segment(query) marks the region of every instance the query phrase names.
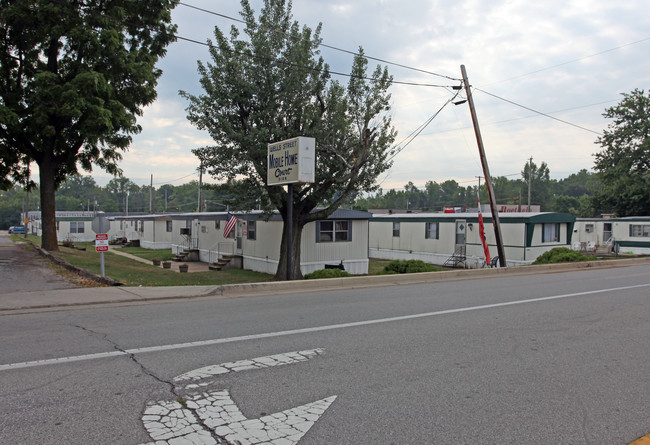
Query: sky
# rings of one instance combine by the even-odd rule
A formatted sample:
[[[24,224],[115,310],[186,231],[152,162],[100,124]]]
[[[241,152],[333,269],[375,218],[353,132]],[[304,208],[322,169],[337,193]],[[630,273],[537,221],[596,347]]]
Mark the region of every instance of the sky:
[[[452,179],[464,186],[474,185],[483,174],[468,104],[443,106],[453,97],[451,86],[460,84],[461,64],[466,67],[491,175],[517,179],[530,157],[538,165],[546,161],[553,179],[562,179],[582,169],[592,170],[594,154],[602,148],[595,141],[609,123],[603,116],[606,108],[617,105],[623,93],[650,88],[650,17],[646,0],[614,2],[607,0],[547,0],[540,2],[521,0],[293,0],[293,19],[313,29],[322,22],[321,38],[326,45],[350,51],[363,47],[367,56],[440,75],[435,75],[384,63],[395,81],[436,86],[394,84],[391,88],[391,117],[398,134],[396,142],[398,146],[441,109],[429,125],[395,157],[393,167],[377,179],[382,189],[403,188],[409,181],[421,189],[429,180],[439,183]],[[193,127],[186,119],[187,100],[178,95],[179,90],[201,95],[196,61],[210,62],[207,46],[180,39],[169,46],[167,54],[157,65],[163,70],[157,89],[158,97],[138,121],[144,130],[135,139],[119,165],[125,176],[140,185],[149,184],[153,174],[154,188],[166,183],[178,185],[198,179],[198,162],[190,150],[213,143],[208,134]],[[173,20],[178,26],[178,36],[200,42],[212,39],[215,25],[227,33],[238,22],[188,6],[239,19],[240,3],[236,0],[185,0],[173,11]],[[325,47],[320,52],[332,71],[350,73],[352,55]],[[99,185],[105,185],[112,177],[96,168],[92,174]],[[250,0],[257,13],[263,0]],[[346,77],[333,77],[345,84]],[[371,68],[380,63],[370,60]]]

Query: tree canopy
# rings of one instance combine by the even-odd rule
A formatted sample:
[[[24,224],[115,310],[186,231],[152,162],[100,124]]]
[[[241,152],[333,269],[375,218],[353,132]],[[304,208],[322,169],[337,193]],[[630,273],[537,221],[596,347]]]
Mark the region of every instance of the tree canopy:
[[[120,152],[129,146],[132,136],[141,130],[136,120],[145,105],[152,103],[156,96],[155,87],[161,71],[154,66],[174,37],[175,26],[171,24],[171,11],[179,0],[88,0],[81,2],[68,0],[48,1],[0,0],[0,162],[0,185],[7,187],[10,180],[25,183],[31,162],[38,164],[43,220],[43,247],[50,250],[57,249],[55,222],[55,190],[69,176],[78,172],[78,167],[91,172],[93,164],[111,173],[120,173],[116,163],[122,158]]]
[[[603,187],[596,196],[598,206],[605,212],[615,213],[619,216],[640,216],[650,215],[650,95],[641,90],[636,89],[629,93],[624,93],[620,103],[606,110],[603,115],[612,121],[597,140],[603,150],[595,154],[595,169],[601,174]]]
[[[347,87],[331,79],[329,68],[319,54],[320,24],[315,31],[292,20],[291,4],[283,0],[265,0],[258,19],[248,0],[241,0],[245,38],[240,38],[240,31],[233,26],[228,37],[217,27],[214,32],[215,42],[210,42],[211,63],[198,63],[204,94],[197,96],[181,92],[189,100],[188,119],[199,128],[208,130],[216,145],[195,150],[196,154],[215,178],[231,181],[238,180],[237,192],[243,200],[259,199],[261,207],[278,210],[287,222],[287,191],[281,186],[267,186],[267,144],[299,136],[314,137],[317,144],[316,179],[313,184],[296,185],[293,200],[293,277],[300,277],[300,239],[303,226],[309,222],[326,218],[351,196],[361,191],[374,190],[376,177],[391,166],[391,147],[396,135],[389,116],[390,96],[387,92],[392,80],[385,68],[377,67],[370,75],[362,49],[354,58]],[[276,279],[286,278],[286,256],[287,228],[285,224],[281,248],[282,253]]]

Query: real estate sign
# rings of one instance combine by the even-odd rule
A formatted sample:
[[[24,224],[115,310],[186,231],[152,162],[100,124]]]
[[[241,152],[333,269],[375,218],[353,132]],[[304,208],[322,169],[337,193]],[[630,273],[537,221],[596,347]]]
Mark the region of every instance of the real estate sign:
[[[307,137],[298,137],[274,143],[268,145],[268,160],[267,185],[278,185],[294,183],[309,183],[315,181],[315,139]]]

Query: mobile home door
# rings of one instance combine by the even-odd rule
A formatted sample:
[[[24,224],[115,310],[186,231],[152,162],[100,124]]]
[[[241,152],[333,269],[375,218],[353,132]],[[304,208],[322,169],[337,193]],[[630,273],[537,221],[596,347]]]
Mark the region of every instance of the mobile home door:
[[[460,253],[464,255],[466,254],[466,229],[467,225],[465,220],[456,220],[456,227],[455,248],[456,252]]]

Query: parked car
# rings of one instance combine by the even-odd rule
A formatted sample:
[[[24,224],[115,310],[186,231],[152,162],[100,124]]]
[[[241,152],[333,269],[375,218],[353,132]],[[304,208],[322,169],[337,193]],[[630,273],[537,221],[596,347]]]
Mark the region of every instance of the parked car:
[[[25,233],[25,227],[23,226],[11,226],[8,231],[9,234],[16,234],[20,233],[21,234]]]

